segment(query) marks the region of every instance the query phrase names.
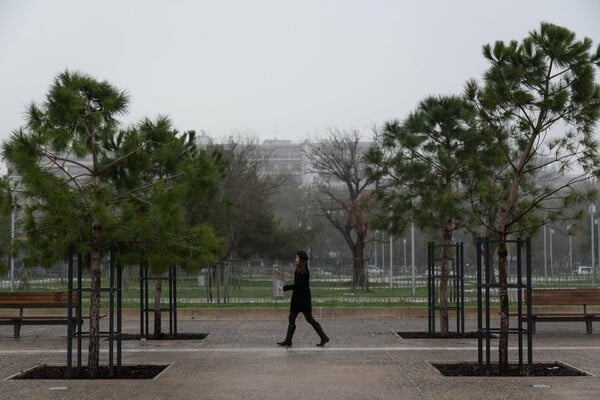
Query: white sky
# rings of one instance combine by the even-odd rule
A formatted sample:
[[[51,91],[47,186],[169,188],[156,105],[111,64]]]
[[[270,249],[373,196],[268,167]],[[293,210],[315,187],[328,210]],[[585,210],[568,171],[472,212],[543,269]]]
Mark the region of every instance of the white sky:
[[[177,129],[203,131],[216,138],[239,134],[255,136],[260,140],[277,138],[297,141],[323,135],[328,128],[358,129],[368,136],[372,126],[391,119],[403,119],[426,95],[459,94],[467,78],[480,78],[487,65],[481,53],[482,45],[499,40],[520,40],[545,21],[565,26],[581,37],[588,36],[596,47],[600,41],[600,0],[409,1],[352,0],[222,0],[216,1],[134,0],[70,1],[0,0],[0,141],[4,141],[12,131],[23,125],[25,108],[32,101],[42,101],[54,77],[66,68],[83,72],[127,90],[131,97],[129,113],[124,122],[132,122],[161,114],[169,115]]]

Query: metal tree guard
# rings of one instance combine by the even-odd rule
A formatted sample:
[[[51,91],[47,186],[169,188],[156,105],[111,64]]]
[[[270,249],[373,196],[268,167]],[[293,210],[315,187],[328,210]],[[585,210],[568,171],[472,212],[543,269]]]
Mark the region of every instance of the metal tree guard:
[[[445,244],[436,244],[429,241],[428,247],[428,329],[430,334],[434,334],[436,328],[435,324],[436,312],[441,310],[438,300],[438,294],[439,280],[442,276],[441,273],[436,273],[435,269],[437,261],[442,260],[437,255],[436,250],[447,248],[454,251],[448,259],[450,267],[448,273],[448,303],[453,302],[454,306],[447,305],[448,311],[456,310],[456,332],[460,334],[464,334],[465,321],[464,310],[464,254],[463,243]]]
[[[139,273],[140,277],[140,337],[145,338],[149,336],[149,313],[155,311],[153,307],[150,309],[149,300],[149,291],[148,282],[163,278],[149,275],[147,266],[140,263]],[[169,334],[173,337],[177,337],[177,307],[176,266],[171,266],[168,271],[168,308],[164,310],[162,308],[160,312],[168,312],[169,316]]]
[[[484,371],[486,375],[491,375],[491,349],[490,340],[493,334],[500,332],[500,328],[493,328],[491,324],[490,292],[499,290],[500,285],[492,280],[493,267],[490,245],[500,243],[500,241],[487,238],[477,238],[477,302],[478,318],[477,322],[478,330],[478,366],[480,371]],[[527,345],[527,365],[530,370],[532,366],[532,355],[531,284],[531,242],[529,237],[524,240],[520,239],[509,241],[504,241],[507,247],[511,245],[515,248],[516,262],[516,277],[510,279],[509,270],[507,274],[511,282],[507,284],[507,290],[516,292],[517,308],[517,328],[509,328],[509,333],[517,333],[519,370],[524,373],[523,354],[523,336],[526,335]],[[526,300],[526,309],[524,314],[524,302]],[[526,327],[522,324],[526,320]],[[525,280],[522,279],[525,272]]]
[[[82,298],[84,293],[89,293],[91,289],[82,287],[82,253],[77,253],[77,271],[75,288],[73,282],[75,277],[73,261],[74,257],[74,251],[71,247],[68,254],[68,270],[67,289],[68,293],[67,354],[67,377],[71,379],[73,372],[73,340],[77,341],[76,355],[78,372],[82,367],[82,338],[90,338],[90,331],[82,331]],[[109,343],[109,360],[108,369],[109,377],[114,377],[114,349],[116,345],[117,370],[121,369],[122,351],[122,265],[115,266],[114,249],[109,252],[110,259],[109,268],[109,287],[100,289],[101,293],[109,293],[109,311],[108,315],[109,321],[108,331],[99,331],[99,338],[107,338]],[[77,302],[75,309],[77,322],[73,326],[73,300],[74,294]],[[116,319],[115,316],[115,305],[116,307]]]

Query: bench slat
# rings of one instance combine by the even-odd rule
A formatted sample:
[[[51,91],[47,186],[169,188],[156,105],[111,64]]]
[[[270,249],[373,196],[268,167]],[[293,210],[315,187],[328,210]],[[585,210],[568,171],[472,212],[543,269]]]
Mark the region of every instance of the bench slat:
[[[538,305],[600,305],[600,289],[532,289],[532,305]]]
[[[543,322],[580,321],[584,321],[586,325],[586,334],[592,334],[592,321],[600,320],[600,314],[587,312],[587,306],[600,304],[600,289],[589,289],[533,289],[531,293],[531,306],[534,307],[531,314],[532,332],[536,334],[536,321]],[[581,312],[554,311],[548,306],[581,306]],[[522,319],[527,319],[527,315],[522,315]]]
[[[0,308],[42,308],[65,307],[68,305],[68,296],[67,292],[12,292],[8,293],[0,293]],[[76,292],[73,292],[72,301],[75,306],[78,297]]]
[[[23,309],[50,308],[67,308],[69,297],[68,292],[4,292],[0,294],[0,308],[13,308],[19,310],[19,316],[4,316],[0,317],[0,325],[5,325],[12,324],[14,327],[14,338],[20,338],[21,325],[47,325],[68,324],[70,320],[67,315],[37,315],[31,316],[23,315]],[[76,307],[78,298],[78,292],[72,292],[72,307]],[[78,317],[74,316],[70,319],[75,323],[79,322]]]
[[[600,315],[594,314],[571,314],[551,313],[540,313],[536,314],[532,314],[532,317],[540,319],[541,318],[574,318],[572,319],[581,318],[579,319],[586,318],[596,318],[600,317]]]
[[[65,315],[51,315],[45,316],[39,315],[36,315],[32,316],[0,316],[0,320],[35,320],[56,319],[63,319],[65,320],[69,317]],[[76,315],[72,316],[73,319],[77,319]]]

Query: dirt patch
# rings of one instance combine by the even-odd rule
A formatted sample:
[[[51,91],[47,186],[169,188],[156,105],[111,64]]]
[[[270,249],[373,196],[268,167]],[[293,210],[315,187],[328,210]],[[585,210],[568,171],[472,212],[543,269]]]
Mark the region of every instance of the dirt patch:
[[[531,368],[525,365],[520,369],[518,364],[510,364],[506,370],[500,370],[497,364],[490,365],[490,373],[488,374],[484,365],[480,370],[478,363],[457,363],[453,364],[439,363],[431,363],[437,369],[445,376],[497,376],[509,376],[513,377],[524,376],[547,377],[558,376],[587,376],[587,374],[581,371],[559,363],[536,363],[532,364]]]
[[[72,368],[72,374],[71,378],[68,377],[68,370],[66,366],[58,366],[40,365],[13,377],[12,379],[152,379],[162,372],[169,365],[145,365],[123,366],[119,368],[113,365],[113,377],[110,376],[108,366],[100,366],[98,370],[98,374],[92,378],[87,367],[77,368]]]
[[[144,338],[147,340],[201,340],[206,338],[210,334],[206,333],[178,333],[177,335],[165,334],[164,333],[157,336],[153,335],[147,336]],[[122,340],[128,341],[131,340],[140,340],[141,338],[140,334],[121,334]]]

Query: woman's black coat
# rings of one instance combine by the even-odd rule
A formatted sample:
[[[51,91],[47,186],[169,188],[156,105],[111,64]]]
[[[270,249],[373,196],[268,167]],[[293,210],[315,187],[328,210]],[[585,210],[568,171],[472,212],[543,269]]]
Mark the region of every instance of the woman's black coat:
[[[306,273],[300,273],[296,271],[294,274],[294,283],[290,285],[285,285],[283,288],[284,291],[293,290],[291,299],[290,312],[297,312],[310,313],[312,312],[311,299],[311,293],[309,284],[310,274],[307,267]]]

